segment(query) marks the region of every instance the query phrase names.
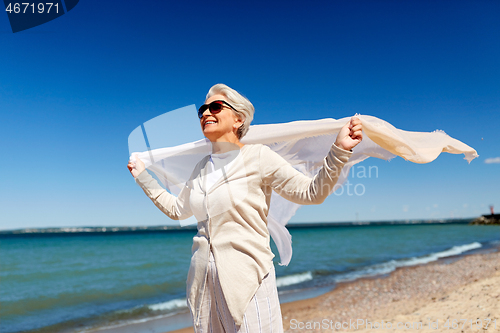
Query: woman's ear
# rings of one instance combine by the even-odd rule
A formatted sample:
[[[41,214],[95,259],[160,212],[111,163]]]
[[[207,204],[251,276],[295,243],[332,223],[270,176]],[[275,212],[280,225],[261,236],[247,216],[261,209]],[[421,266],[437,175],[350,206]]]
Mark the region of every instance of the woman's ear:
[[[233,124],[233,128],[237,129],[241,127],[243,125],[244,121],[244,119],[242,119],[238,117],[238,118],[235,119],[235,124]]]

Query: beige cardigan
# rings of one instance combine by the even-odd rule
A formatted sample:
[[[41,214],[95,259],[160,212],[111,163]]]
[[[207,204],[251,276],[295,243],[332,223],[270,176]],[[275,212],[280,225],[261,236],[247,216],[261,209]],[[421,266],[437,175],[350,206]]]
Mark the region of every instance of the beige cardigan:
[[[222,290],[230,312],[236,324],[241,326],[246,308],[265,275],[270,271],[274,255],[270,248],[270,236],[267,227],[267,218],[272,190],[290,201],[300,204],[321,204],[332,191],[344,164],[348,161],[352,153],[332,145],[321,169],[312,179],[295,169],[285,160],[267,146],[259,144],[251,144],[243,146],[229,171],[225,174],[205,193],[204,183],[209,155],[202,159],[195,168],[190,179],[177,197],[164,190],[150,174],[144,171],[135,180],[159,209],[172,219],[185,219],[194,214],[198,221],[198,232],[193,239],[192,256],[187,281],[187,301],[196,325],[199,325],[199,312],[205,286],[209,251],[213,252]]]

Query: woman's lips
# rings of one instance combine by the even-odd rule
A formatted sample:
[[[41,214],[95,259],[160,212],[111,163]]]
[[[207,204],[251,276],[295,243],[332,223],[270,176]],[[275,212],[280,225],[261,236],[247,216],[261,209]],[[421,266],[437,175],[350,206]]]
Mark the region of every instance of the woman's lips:
[[[204,124],[204,128],[210,125],[214,125],[218,123],[217,122],[212,120],[208,120],[210,121],[206,121]]]

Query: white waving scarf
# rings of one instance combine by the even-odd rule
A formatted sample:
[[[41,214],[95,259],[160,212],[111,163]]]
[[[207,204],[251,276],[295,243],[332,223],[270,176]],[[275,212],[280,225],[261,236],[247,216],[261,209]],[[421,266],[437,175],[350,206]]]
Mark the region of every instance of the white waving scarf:
[[[352,166],[371,156],[386,160],[399,156],[416,163],[430,163],[442,152],[465,155],[465,159],[469,162],[478,156],[474,149],[440,131],[428,132],[411,132],[398,129],[387,122],[372,116],[357,115],[363,126],[363,141],[353,149],[353,154],[342,170],[337,186],[341,185],[346,179]],[[253,125],[241,142],[245,144],[264,144],[280,155],[298,170],[312,178],[321,167],[323,161],[341,128],[349,121],[350,117],[339,119],[325,119],[310,121],[300,121],[278,124]],[[205,156],[211,153],[210,141],[205,139],[173,147],[156,149],[130,154],[133,163],[136,155],[143,161],[148,169],[153,172],[164,186],[173,194],[178,194],[181,188],[189,178],[196,164]],[[278,249],[282,265],[286,265],[290,262],[292,254],[291,236],[285,226],[300,206],[285,199],[273,192],[268,217],[268,229]]]

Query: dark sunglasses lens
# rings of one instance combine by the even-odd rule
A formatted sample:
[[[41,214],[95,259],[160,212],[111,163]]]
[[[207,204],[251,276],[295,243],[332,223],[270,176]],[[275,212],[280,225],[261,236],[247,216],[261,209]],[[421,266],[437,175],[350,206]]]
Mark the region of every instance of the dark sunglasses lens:
[[[216,101],[209,104],[210,105],[205,104],[201,106],[198,110],[198,116],[201,120],[202,116],[203,118],[203,114],[208,108],[212,114],[216,114],[220,112],[222,108],[222,103],[218,101]]]
[[[222,107],[222,103],[218,102],[212,102],[211,104],[210,102],[209,108],[211,113],[217,113],[221,111]]]
[[[203,117],[203,113],[207,110],[208,106],[208,105],[205,104],[201,106],[198,110],[198,117],[201,119]]]

